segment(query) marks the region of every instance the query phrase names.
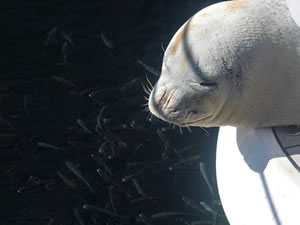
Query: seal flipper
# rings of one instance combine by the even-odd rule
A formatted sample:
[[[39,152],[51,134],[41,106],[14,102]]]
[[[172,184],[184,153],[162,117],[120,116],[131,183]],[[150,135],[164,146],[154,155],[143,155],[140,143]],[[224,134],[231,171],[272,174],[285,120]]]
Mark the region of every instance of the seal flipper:
[[[300,27],[300,1],[298,0],[286,0],[288,8],[289,8],[290,13],[292,17],[299,27]]]

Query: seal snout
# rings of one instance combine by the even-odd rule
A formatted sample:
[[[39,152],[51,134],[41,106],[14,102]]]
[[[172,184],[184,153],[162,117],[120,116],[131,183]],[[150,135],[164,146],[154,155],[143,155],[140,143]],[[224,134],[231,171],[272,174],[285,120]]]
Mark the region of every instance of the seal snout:
[[[150,112],[157,117],[168,122],[180,125],[184,124],[189,117],[194,115],[198,113],[198,110],[193,108],[187,107],[184,100],[184,95],[179,88],[172,87],[168,87],[165,85],[159,85],[159,83],[155,85],[155,86],[151,93],[148,104]]]
[[[168,107],[168,103],[169,96],[168,96],[166,88],[163,86],[159,88],[158,88],[156,84],[150,95],[148,104],[150,112],[157,117],[158,117],[162,119],[166,116],[162,116],[166,114],[166,112],[165,112]]]

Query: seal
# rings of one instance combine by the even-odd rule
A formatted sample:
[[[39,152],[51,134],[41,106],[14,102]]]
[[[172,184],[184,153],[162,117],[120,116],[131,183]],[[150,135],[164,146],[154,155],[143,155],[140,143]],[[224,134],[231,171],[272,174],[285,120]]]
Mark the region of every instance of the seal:
[[[176,33],[170,42],[165,52],[160,77],[150,93],[148,105],[150,112],[161,119],[180,126],[193,126],[210,127],[230,125],[237,127],[265,127],[296,124],[300,124],[300,30],[288,8],[286,0],[236,0],[214,4],[202,10],[189,19]]]
[[[300,28],[300,4],[298,0],[286,0],[287,4],[287,5],[289,8],[291,15],[296,23],[297,23]]]

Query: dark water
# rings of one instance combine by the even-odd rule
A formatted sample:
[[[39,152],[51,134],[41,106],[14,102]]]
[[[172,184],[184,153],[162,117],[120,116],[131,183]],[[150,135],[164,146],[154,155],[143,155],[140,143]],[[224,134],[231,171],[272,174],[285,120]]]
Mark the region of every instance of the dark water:
[[[190,224],[194,221],[207,221],[200,224],[212,224],[213,216],[207,212],[201,212],[199,202],[203,201],[212,206],[218,213],[216,224],[227,224],[226,220],[217,199],[212,199],[208,188],[199,170],[200,160],[206,164],[209,177],[217,194],[215,179],[215,155],[216,129],[209,129],[209,137],[200,129],[193,129],[191,134],[185,129],[181,135],[178,129],[171,129],[167,124],[157,120],[147,121],[148,113],[144,111],[145,95],[141,84],[146,82],[146,72],[153,83],[158,79],[146,71],[136,60],[140,60],[159,71],[163,55],[161,44],[165,47],[178,28],[191,16],[206,5],[213,3],[212,1],[187,0],[183,1],[118,0],[86,1],[18,1],[1,2],[0,15],[1,30],[0,119],[0,224],[50,224],[54,225],[83,224],[138,224],[136,217],[143,212],[150,219],[151,215],[162,212],[182,212],[195,215],[187,215],[167,216],[148,222],[148,224]],[[86,210],[81,207],[85,204],[94,205],[118,215]],[[182,200],[183,196],[190,197],[199,209],[191,207]],[[69,167],[74,165],[86,180],[85,184]],[[158,128],[168,140],[169,145],[165,145],[156,132]],[[131,174],[138,174],[134,178],[122,183],[122,178]],[[191,157],[197,157],[189,163],[175,164]],[[190,148],[182,152],[182,148],[194,144]],[[134,162],[146,162],[146,164],[133,165]],[[142,187],[142,192],[137,190],[137,183]],[[98,167],[102,177],[97,173]],[[169,171],[170,166],[176,167]],[[111,201],[109,193],[113,196]]]

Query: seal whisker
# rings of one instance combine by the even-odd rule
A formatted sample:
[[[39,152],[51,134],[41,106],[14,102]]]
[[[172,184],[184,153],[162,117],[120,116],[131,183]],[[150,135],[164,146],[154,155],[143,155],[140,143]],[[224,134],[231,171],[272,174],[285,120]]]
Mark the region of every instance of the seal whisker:
[[[146,73],[146,79],[151,88],[152,90],[154,86],[153,86],[148,77]]]
[[[148,92],[150,96],[152,90],[151,89],[146,83],[145,87],[147,90],[147,94]]]
[[[147,87],[150,93],[151,93],[151,92],[153,88],[152,86],[152,88],[147,85],[146,87]]]
[[[209,133],[205,128],[201,127],[200,128],[203,132],[204,130],[205,136],[209,136],[210,134]]]
[[[192,133],[192,131],[191,127],[187,126],[189,127],[186,127],[189,133]]]
[[[163,45],[163,42],[161,42],[161,48],[164,53],[165,51],[165,49]]]
[[[145,104],[140,105],[143,107],[144,107],[144,111],[150,112],[150,110],[148,104],[149,103],[145,103]]]
[[[180,134],[182,135],[183,134],[182,127],[178,126]]]
[[[148,97],[150,95],[150,91],[149,91],[148,87],[145,87],[147,86],[143,83],[142,82],[142,87],[146,94],[148,94]]]

